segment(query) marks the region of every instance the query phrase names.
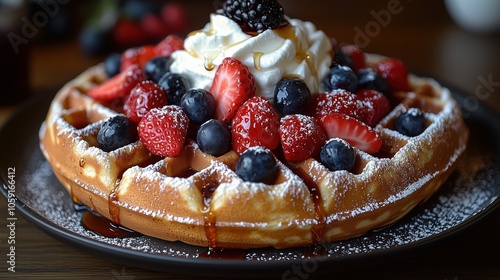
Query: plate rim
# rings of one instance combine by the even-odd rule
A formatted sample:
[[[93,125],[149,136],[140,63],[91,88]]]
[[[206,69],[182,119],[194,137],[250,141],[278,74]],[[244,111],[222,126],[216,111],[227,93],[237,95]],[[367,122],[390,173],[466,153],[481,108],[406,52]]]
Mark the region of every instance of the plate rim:
[[[188,267],[199,266],[205,276],[206,268],[216,273],[219,269],[224,269],[224,273],[228,273],[227,268],[229,267],[236,272],[250,272],[252,276],[257,274],[268,275],[270,271],[283,273],[287,269],[303,262],[303,258],[288,260],[275,260],[257,261],[222,259],[186,258],[139,251],[114,245],[75,233],[47,219],[29,207],[16,196],[16,210],[24,218],[43,232],[55,239],[77,247],[83,251],[95,253],[103,253],[108,258],[115,262],[126,263],[132,266],[159,271],[174,271],[179,272],[179,267]],[[455,235],[475,225],[500,207],[500,197],[497,197],[476,214],[452,227],[433,235],[410,243],[368,252],[348,254],[341,257],[327,257],[315,256],[314,258],[320,265],[338,263],[349,263],[370,260],[382,256],[393,256],[405,251],[423,247],[438,241]],[[4,134],[6,127],[14,122],[23,115],[28,108],[38,102],[53,97],[49,94],[40,94],[19,106],[6,120],[0,128],[0,135]],[[500,121],[499,114],[494,111],[481,100],[477,111],[469,112],[482,120],[489,120],[489,124],[500,128]],[[457,102],[457,97],[462,100],[469,96],[462,91],[446,83],[438,81],[443,87],[448,88]],[[6,183],[3,172],[0,172],[0,182],[2,186],[0,191],[6,200],[8,196]],[[186,274],[198,274],[202,272],[187,270]],[[162,269],[155,268],[154,264],[163,264]],[[173,264],[173,268],[169,269],[164,264]],[[113,256],[119,256],[119,258],[109,258]],[[500,136],[500,130],[495,133]],[[344,267],[341,271],[349,268]]]

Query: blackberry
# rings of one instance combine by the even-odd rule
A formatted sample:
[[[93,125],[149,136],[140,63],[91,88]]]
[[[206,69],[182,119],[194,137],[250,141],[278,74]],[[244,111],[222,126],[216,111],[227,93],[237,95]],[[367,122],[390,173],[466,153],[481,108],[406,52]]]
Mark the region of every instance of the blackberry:
[[[287,22],[284,17],[284,8],[275,0],[225,0],[223,7],[223,11],[226,16],[238,23],[245,32],[256,32],[261,33],[268,29],[276,29],[287,24]]]

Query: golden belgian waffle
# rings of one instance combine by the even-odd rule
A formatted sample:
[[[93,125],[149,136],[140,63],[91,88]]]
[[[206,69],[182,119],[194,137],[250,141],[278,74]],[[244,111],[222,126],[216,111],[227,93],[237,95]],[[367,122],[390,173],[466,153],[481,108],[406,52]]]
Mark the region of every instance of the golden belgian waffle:
[[[432,195],[446,181],[466,147],[468,132],[456,102],[452,98],[449,91],[432,80],[410,76],[410,83],[414,92],[401,94],[401,102],[375,127],[383,140],[382,151],[374,156],[357,150],[357,164],[353,172],[339,171],[331,172],[316,160],[310,159],[297,163],[278,162],[279,176],[273,185],[245,182],[234,173],[237,157],[233,151],[217,158],[204,154],[193,142],[189,142],[179,157],[162,159],[151,155],[139,141],[108,153],[96,147],[96,136],[105,119],[120,113],[111,109],[114,104],[103,105],[86,96],[86,91],[106,80],[102,64],[89,69],[61,89],[54,99],[40,133],[41,147],[56,176],[71,195],[74,201],[85,205],[109,220],[145,235],[171,241],[179,240],[194,245],[227,248],[250,248],[271,246],[281,248],[306,245],[318,242],[327,242],[354,237],[395,222]],[[424,133],[415,137],[405,137],[395,130],[395,118],[409,107],[416,107],[425,112],[428,125]],[[381,57],[370,55],[367,61],[372,64]]]

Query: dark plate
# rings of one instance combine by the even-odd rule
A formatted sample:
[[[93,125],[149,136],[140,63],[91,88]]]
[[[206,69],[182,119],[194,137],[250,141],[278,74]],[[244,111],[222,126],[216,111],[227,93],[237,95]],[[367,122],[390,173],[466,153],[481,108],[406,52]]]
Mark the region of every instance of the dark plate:
[[[75,211],[70,197],[52,173],[51,168],[41,154],[38,143],[38,131],[54,94],[38,94],[39,98],[28,103],[11,118],[0,131],[0,144],[2,148],[0,160],[1,177],[4,188],[0,188],[3,195],[7,196],[6,184],[8,168],[13,166],[16,171],[17,210],[29,221],[53,237],[93,253],[110,257],[115,261],[134,266],[157,270],[172,271],[184,271],[206,275],[231,275],[235,273],[248,276],[278,274],[282,276],[293,276],[293,267],[298,265],[307,270],[337,270],[358,266],[361,262],[378,260],[425,245],[463,230],[482,219],[499,205],[500,185],[500,168],[498,162],[500,158],[500,117],[482,105],[475,106],[470,110],[463,111],[471,131],[471,138],[466,154],[457,169],[436,195],[394,225],[351,240],[320,245],[314,247],[279,250],[269,248],[265,249],[227,252],[220,258],[203,257],[208,249],[188,245],[178,242],[168,242],[144,236],[123,239],[102,237],[86,230],[80,224],[81,212]],[[466,109],[471,97],[452,89],[455,98]]]

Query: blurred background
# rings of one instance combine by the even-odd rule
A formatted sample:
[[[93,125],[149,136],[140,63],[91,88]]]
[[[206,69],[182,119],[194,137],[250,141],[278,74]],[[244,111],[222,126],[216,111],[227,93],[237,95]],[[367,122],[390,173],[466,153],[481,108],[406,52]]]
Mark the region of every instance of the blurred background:
[[[43,0],[0,0],[0,82],[2,89],[0,96],[0,106],[17,104],[42,91],[54,91],[86,68],[101,61],[112,52],[119,52],[130,47],[156,42],[167,35],[173,33],[185,36],[189,31],[202,28],[209,18],[209,13],[220,7],[221,3],[217,0],[158,1],[120,0],[99,1]],[[500,46],[499,25],[500,1],[494,0],[475,1],[471,0],[420,0],[332,1],[308,0],[306,5],[300,0],[281,1],[287,15],[311,21],[341,44],[358,44],[365,51],[401,58],[412,71],[437,78],[474,95],[480,84],[489,83],[489,94],[483,92],[482,99],[498,109],[500,85]]]

